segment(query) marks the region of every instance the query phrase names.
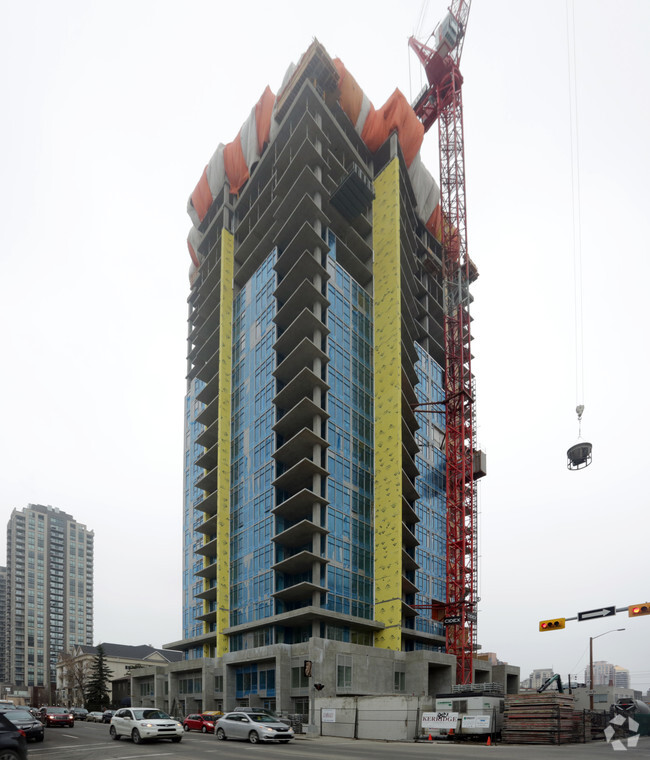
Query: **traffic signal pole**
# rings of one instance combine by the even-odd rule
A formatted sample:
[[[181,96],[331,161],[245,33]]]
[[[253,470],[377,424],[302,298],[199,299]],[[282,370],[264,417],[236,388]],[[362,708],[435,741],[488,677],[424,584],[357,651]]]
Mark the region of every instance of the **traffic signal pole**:
[[[650,602],[636,604],[621,607],[611,606],[604,606],[591,610],[578,612],[576,616],[570,617],[560,617],[539,621],[539,632],[563,629],[566,622],[573,621],[583,622],[583,621],[600,619],[614,616],[618,612],[627,612],[629,617],[638,617],[650,615]]]

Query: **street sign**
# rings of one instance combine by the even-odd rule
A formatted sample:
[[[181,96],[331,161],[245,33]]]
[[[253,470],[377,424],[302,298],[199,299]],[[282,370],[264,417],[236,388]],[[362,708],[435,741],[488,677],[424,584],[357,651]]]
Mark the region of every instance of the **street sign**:
[[[609,617],[616,615],[616,607],[614,606],[603,607],[593,610],[581,612],[577,612],[578,622],[582,621]]]
[[[451,616],[444,617],[442,622],[446,625],[455,625],[461,623],[461,615],[455,615]],[[477,617],[476,613],[468,612],[466,615],[466,620],[469,622],[477,622]]]

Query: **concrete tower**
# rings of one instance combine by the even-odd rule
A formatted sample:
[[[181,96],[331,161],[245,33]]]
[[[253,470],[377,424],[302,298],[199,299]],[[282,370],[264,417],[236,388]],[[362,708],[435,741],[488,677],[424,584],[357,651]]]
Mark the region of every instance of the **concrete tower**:
[[[38,687],[48,689],[56,683],[56,663],[58,654],[74,644],[93,644],[93,550],[94,534],[68,514],[50,506],[30,505],[24,509],[12,511],[7,530],[7,605],[8,679],[15,687]]]

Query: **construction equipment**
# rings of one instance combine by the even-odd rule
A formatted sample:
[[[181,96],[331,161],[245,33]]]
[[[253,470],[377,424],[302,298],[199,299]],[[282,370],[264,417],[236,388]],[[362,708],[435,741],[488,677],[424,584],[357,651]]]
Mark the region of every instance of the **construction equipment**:
[[[434,48],[411,37],[409,43],[425,69],[428,83],[412,106],[427,131],[437,120],[439,133],[443,261],[445,288],[444,323],[445,345],[445,370],[447,517],[446,618],[454,622],[446,626],[446,651],[456,657],[457,666],[456,681],[460,684],[473,683],[472,659],[476,646],[477,561],[475,476],[473,465],[475,442],[473,375],[471,369],[470,299],[469,286],[478,275],[467,251],[463,117],[461,88],[463,80],[459,67],[471,0],[452,0],[449,13],[434,32]]]
[[[560,693],[564,693],[564,690],[561,678],[559,674],[555,674],[548,678],[537,690],[538,694],[544,692],[552,683],[557,682],[557,691]]]

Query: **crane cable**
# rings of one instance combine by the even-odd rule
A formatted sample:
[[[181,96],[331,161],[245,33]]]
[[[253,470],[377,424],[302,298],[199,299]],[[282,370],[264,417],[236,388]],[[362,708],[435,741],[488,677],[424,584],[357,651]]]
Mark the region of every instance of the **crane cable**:
[[[419,39],[421,34],[428,7],[429,0],[422,0],[419,15],[413,35],[416,39]],[[412,84],[411,61],[411,52],[410,47],[407,42],[408,75],[409,77],[409,102],[413,103]],[[420,85],[420,90],[422,89],[423,83],[423,71],[422,67],[419,67]]]
[[[574,0],[566,0],[567,52],[569,95],[570,148],[571,166],[571,200],[573,243],[574,319],[576,406],[576,412],[578,417],[579,439],[581,435],[581,424],[584,407],[584,369],[582,255],[579,135],[576,59],[575,15]]]

